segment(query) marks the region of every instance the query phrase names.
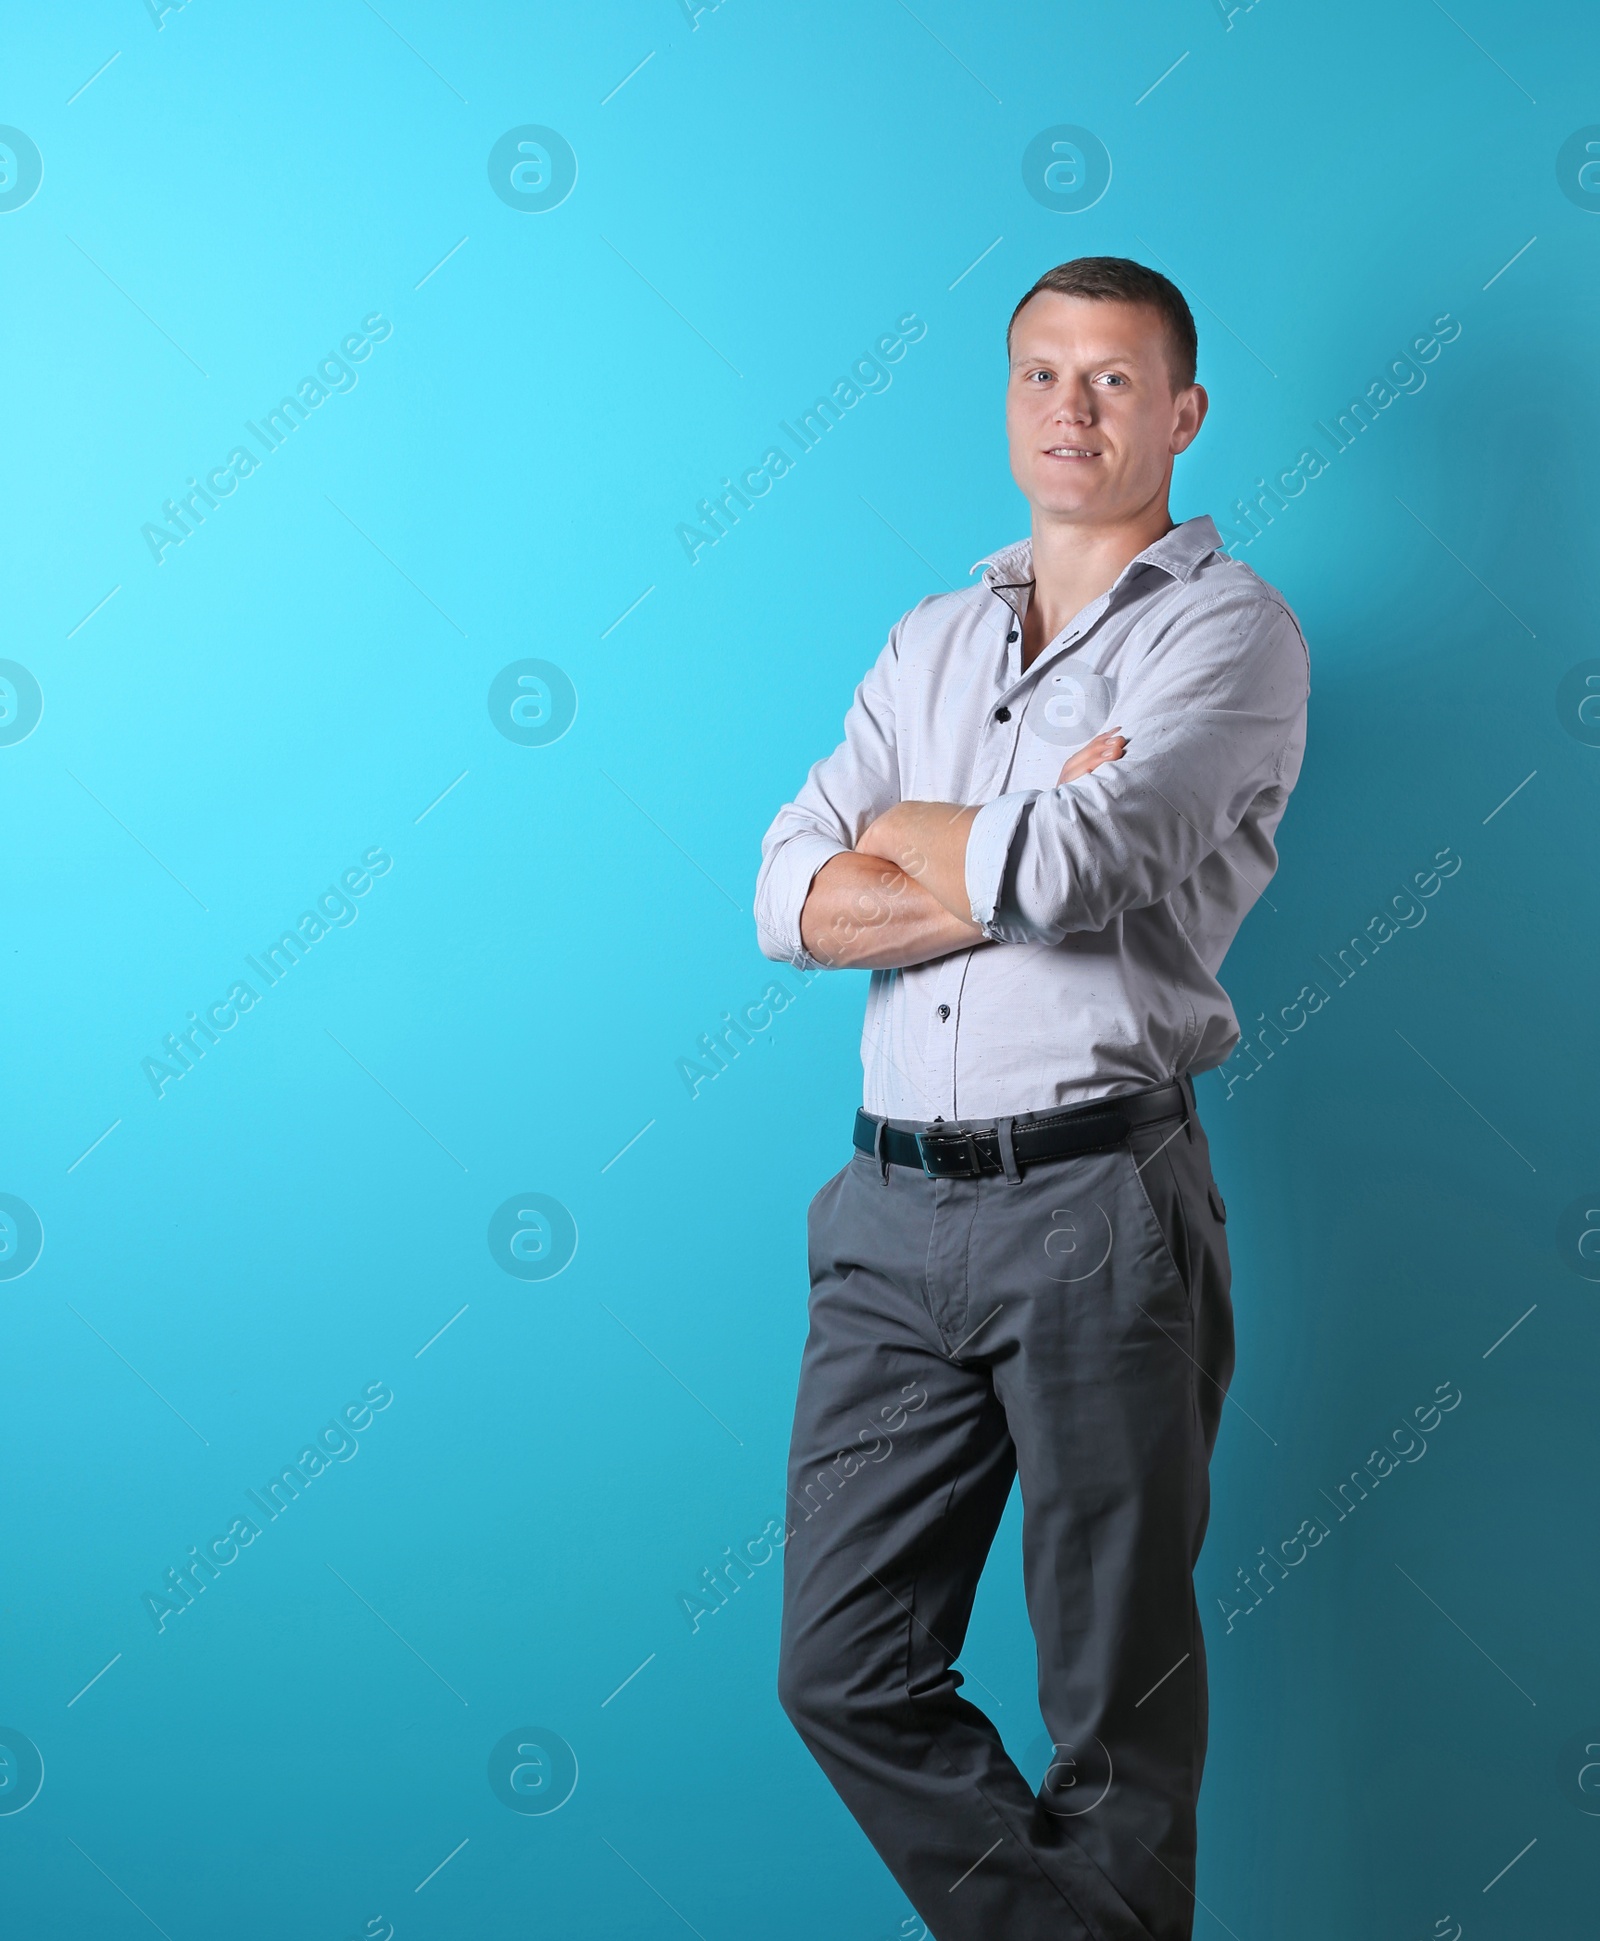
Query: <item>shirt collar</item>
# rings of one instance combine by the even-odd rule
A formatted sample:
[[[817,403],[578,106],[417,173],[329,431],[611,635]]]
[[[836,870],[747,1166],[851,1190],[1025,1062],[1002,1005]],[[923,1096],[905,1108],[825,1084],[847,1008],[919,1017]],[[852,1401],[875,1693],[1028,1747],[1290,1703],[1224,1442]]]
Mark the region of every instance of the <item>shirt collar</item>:
[[[1207,556],[1221,549],[1220,533],[1210,515],[1200,515],[1180,523],[1140,553],[1124,568],[1115,585],[1120,587],[1141,565],[1154,565],[1179,581],[1191,580]],[[984,582],[995,590],[1032,585],[1033,577],[1031,537],[1008,545],[974,563],[968,574],[984,569]]]

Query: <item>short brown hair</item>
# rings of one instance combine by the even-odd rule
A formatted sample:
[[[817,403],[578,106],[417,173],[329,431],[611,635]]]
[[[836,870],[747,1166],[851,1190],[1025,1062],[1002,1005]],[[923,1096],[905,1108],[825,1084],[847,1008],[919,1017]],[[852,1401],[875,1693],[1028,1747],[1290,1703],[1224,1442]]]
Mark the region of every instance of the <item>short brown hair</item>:
[[[1037,294],[1053,293],[1093,300],[1113,300],[1152,308],[1161,316],[1169,341],[1169,366],[1176,391],[1195,383],[1197,360],[1197,332],[1191,311],[1181,292],[1166,276],[1131,259],[1105,256],[1080,257],[1047,270],[1017,303],[1007,327],[1006,341],[1009,354],[1012,332],[1018,314]]]

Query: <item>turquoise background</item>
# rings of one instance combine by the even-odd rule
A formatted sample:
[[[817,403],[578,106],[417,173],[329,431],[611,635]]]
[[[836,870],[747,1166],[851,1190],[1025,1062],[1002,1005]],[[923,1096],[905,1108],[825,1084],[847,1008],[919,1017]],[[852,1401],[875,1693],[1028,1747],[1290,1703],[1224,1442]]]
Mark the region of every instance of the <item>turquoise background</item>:
[[[1594,1364],[1600,1321],[1595,965],[1599,753],[1562,676],[1594,654],[1596,202],[1564,143],[1600,119],[1600,25],[1590,8],[1158,1],[1149,5],[638,3],[600,7],[146,6],[8,7],[0,118],[38,145],[42,184],[0,219],[6,505],[0,652],[38,682],[43,719],[0,752],[7,891],[0,1186],[43,1222],[38,1263],[0,1286],[7,1525],[0,1631],[0,1905],[18,1937],[550,1934],[883,1940],[918,1923],[776,1707],[777,1561],[693,1632],[680,1605],[703,1571],[775,1518],[804,1318],[803,1210],[846,1152],[865,979],[780,972],[756,952],[749,909],[761,831],[835,735],[854,685],[900,612],[1027,528],[1001,440],[1004,320],[1038,272],[1078,253],[1125,253],[1168,267],[1194,302],[1213,415],[1176,476],[1174,515],[1229,512],[1448,312],[1461,334],[1240,556],[1286,593],[1312,642],[1311,742],[1274,881],[1224,971],[1242,1020],[1275,1013],[1445,845],[1461,867],[1305,1028],[1199,1088],[1230,1219],[1241,1349],[1198,1582],[1211,1646],[1213,1733],[1202,1811],[1198,1936],[1568,1937],[1591,1933],[1599,1799]],[[674,529],[906,315],[927,331],[821,443],[692,565]],[[269,459],[158,564],[140,530],[370,316],[393,327]],[[141,1064],[374,848],[392,864],[188,1073],[156,1093]],[[1018,1759],[1044,1770],[1012,1504],[963,1657]],[[154,1594],[371,1384],[394,1398],[160,1630]],[[1113,162],[1104,196],[1068,214],[1030,194],[1022,154],[1056,124],[1092,130]],[[531,213],[492,192],[490,149],[523,124],[555,129],[578,159],[570,195]],[[577,1253],[558,1278],[519,1278],[488,1245],[495,1210],[540,1193],[576,1221]],[[496,732],[490,683],[528,658],[560,668],[577,694],[571,729],[541,746]],[[1418,1457],[1336,1524],[1327,1493],[1443,1382],[1463,1395]],[[677,1063],[779,975],[794,1001],[695,1097]],[[1320,1513],[1331,1536],[1229,1632],[1239,1570]]]

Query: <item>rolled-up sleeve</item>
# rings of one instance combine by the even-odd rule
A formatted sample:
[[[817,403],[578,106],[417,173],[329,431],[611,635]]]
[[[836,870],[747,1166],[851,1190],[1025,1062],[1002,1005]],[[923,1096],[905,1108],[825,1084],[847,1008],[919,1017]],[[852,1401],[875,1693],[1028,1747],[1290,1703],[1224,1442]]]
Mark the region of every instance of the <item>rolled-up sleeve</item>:
[[[895,703],[902,621],[897,624],[872,669],[858,687],[844,723],[844,738],[831,754],[813,766],[796,798],[782,808],[765,835],[755,894],[755,916],[759,945],[766,957],[807,969],[823,968],[803,946],[800,918],[816,872],[834,855],[851,850],[870,822],[901,798]]]
[[[969,831],[965,860],[965,878],[970,904],[971,919],[992,936],[1007,864],[1019,820],[1040,792],[1028,791],[1000,797],[982,806]]]
[[[1072,932],[1101,932],[1123,912],[1159,902],[1229,840],[1263,791],[1292,786],[1303,744],[1309,677],[1305,644],[1290,612],[1255,582],[1235,588],[1176,623],[1118,695],[1110,722],[1129,738],[1125,756],[1061,787],[1008,794],[983,806],[969,833],[965,880],[973,917],[995,941],[1056,944]]]

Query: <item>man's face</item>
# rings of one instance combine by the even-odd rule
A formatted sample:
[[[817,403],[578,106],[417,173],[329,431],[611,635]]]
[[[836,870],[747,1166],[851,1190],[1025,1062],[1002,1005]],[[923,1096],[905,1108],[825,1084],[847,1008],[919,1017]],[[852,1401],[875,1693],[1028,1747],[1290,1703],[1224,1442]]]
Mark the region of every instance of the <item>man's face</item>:
[[[1173,457],[1193,441],[1206,412],[1207,396],[1198,384],[1173,393],[1166,332],[1160,314],[1147,306],[1044,292],[1032,299],[1017,317],[1012,334],[1007,403],[1007,424],[1012,475],[1036,512],[1074,525],[1113,525],[1136,516],[1165,494]]]

